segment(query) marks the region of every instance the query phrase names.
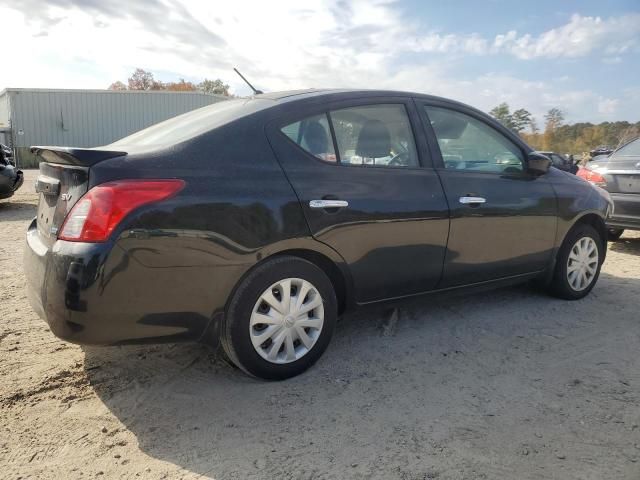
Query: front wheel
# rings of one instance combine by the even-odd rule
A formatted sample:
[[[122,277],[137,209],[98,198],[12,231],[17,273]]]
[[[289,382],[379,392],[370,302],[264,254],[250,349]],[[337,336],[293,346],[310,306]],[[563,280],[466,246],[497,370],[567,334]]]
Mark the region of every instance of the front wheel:
[[[571,300],[583,298],[591,291],[598,279],[604,256],[604,242],[600,235],[592,226],[584,224],[576,227],[570,231],[558,253],[554,274],[550,287],[551,293],[560,298]]]
[[[232,362],[251,375],[265,379],[274,380],[286,379],[298,375],[315,363],[325,350],[332,336],[337,316],[337,300],[332,284],[323,271],[312,263],[297,257],[283,256],[268,261],[254,269],[241,283],[230,301],[225,315],[221,342],[225,352]]]

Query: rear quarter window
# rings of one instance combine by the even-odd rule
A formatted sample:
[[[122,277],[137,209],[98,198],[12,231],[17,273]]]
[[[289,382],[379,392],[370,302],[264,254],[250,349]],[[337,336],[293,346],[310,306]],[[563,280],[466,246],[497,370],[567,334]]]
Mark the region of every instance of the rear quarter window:
[[[273,105],[273,101],[261,99],[252,98],[246,99],[224,100],[208,106],[200,108],[156,124],[121,139],[111,144],[110,147],[116,147],[120,148],[132,146],[137,147],[156,147],[163,148],[178,144],[199,136],[207,132],[264,109]]]

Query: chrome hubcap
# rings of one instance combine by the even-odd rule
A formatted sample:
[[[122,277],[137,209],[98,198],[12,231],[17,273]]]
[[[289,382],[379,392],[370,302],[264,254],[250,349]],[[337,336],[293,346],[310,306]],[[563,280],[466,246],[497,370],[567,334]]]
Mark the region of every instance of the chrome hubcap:
[[[598,249],[594,240],[590,237],[583,237],[575,243],[570,252],[567,264],[567,276],[568,282],[572,289],[576,291],[581,291],[588,287],[593,282],[598,266]]]
[[[271,363],[283,364],[292,362],[301,358],[311,350],[319,337],[323,327],[324,315],[323,303],[319,292],[310,282],[297,278],[288,278],[275,283],[263,292],[254,306],[250,320],[250,338],[255,349],[260,356]]]

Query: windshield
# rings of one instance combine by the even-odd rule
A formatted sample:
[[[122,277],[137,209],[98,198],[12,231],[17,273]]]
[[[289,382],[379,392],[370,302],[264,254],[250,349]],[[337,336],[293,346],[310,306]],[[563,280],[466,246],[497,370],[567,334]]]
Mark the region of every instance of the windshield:
[[[151,126],[112,143],[109,147],[120,148],[127,146],[140,147],[146,146],[161,147],[166,147],[183,142],[238,119],[273,105],[272,101],[259,99],[245,99],[238,99],[221,101],[211,105],[194,110]]]

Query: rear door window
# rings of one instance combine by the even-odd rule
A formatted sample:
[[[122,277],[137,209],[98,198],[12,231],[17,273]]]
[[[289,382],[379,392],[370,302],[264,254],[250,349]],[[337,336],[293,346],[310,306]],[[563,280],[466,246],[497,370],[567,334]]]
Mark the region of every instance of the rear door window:
[[[282,127],[281,131],[290,139],[309,153],[324,161],[362,166],[403,167],[417,167],[419,163],[416,147],[409,119],[404,104],[384,104],[382,105],[367,105],[334,110],[324,114],[309,117]]]
[[[330,130],[328,119],[326,114],[321,114],[304,119],[285,126],[280,130],[289,138],[309,153],[322,160],[332,162],[336,162],[336,158],[333,139]]]
[[[330,112],[330,117],[333,124],[341,163],[355,165],[370,165],[392,167],[415,167],[419,164],[414,140],[409,119],[404,105],[396,104],[372,105],[353,107]]]

